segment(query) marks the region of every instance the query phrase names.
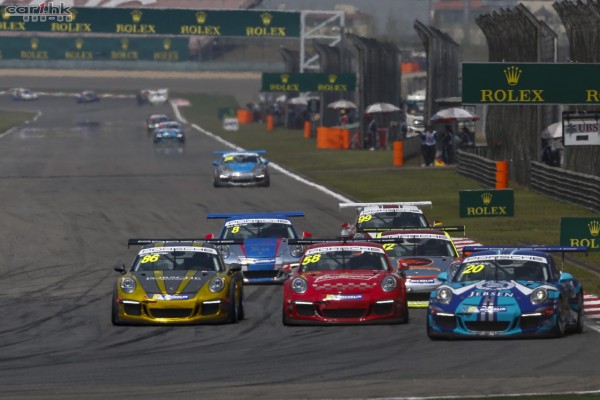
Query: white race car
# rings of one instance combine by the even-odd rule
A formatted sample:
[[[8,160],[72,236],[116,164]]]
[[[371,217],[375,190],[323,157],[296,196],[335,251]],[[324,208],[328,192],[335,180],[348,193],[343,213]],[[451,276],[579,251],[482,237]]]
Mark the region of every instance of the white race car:
[[[13,100],[18,101],[18,100],[31,101],[36,100],[38,99],[38,95],[34,92],[29,89],[21,88],[14,88],[9,91],[11,96]]]
[[[164,103],[168,101],[168,89],[159,89],[155,90],[149,89],[144,89],[139,92],[137,99],[140,105],[147,103],[153,105],[159,105]]]

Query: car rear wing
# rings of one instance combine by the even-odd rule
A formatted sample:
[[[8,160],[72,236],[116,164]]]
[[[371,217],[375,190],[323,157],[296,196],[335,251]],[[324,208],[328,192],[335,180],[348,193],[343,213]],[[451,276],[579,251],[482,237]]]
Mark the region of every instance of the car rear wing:
[[[227,151],[213,151],[213,154],[218,155],[222,155],[232,153],[251,153],[262,154],[266,154],[266,150],[231,150]]]
[[[366,207],[378,207],[393,206],[397,207],[410,206],[432,206],[432,201],[415,201],[413,202],[383,202],[361,203],[339,203],[339,208],[356,208],[360,210]]]
[[[530,246],[465,246],[463,251],[477,252],[481,251],[496,250],[526,250],[546,252],[546,253],[555,252],[568,253],[579,252],[588,253],[588,246],[542,246],[532,245]]]
[[[198,243],[209,243],[215,245],[230,245],[243,244],[245,240],[241,239],[218,239],[196,238],[185,239],[179,238],[134,238],[128,240],[128,248],[132,246],[142,246],[152,244],[163,244],[168,242],[175,243],[183,243],[187,242]]]
[[[288,245],[307,245],[327,243],[361,243],[370,242],[382,244],[391,243],[404,243],[404,238],[367,238],[363,239],[341,238],[337,238],[333,239],[288,239]]]
[[[539,246],[533,245],[531,246],[466,246],[462,249],[464,258],[475,252],[491,250],[525,250],[538,251],[548,253],[562,253],[562,261],[561,270],[563,269],[565,257],[565,253],[583,253],[588,254],[588,246]]]
[[[289,217],[287,218],[296,217],[303,217],[305,216],[304,212],[295,211],[293,212],[283,212],[261,213],[216,213],[207,215],[207,219],[215,219],[244,218],[260,218]]]
[[[393,231],[424,230],[433,231],[456,232],[466,232],[466,228],[463,224],[463,226],[447,226],[425,227],[418,227],[396,228],[367,228],[361,229],[361,232],[386,232]],[[465,235],[465,233],[462,234]]]

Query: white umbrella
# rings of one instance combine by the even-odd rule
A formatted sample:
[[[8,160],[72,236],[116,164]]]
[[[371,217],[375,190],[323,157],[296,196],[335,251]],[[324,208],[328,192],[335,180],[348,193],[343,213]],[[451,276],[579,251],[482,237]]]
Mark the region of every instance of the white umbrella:
[[[295,97],[290,99],[286,102],[289,104],[296,105],[308,105],[308,100],[310,100],[306,97]]]
[[[476,121],[480,119],[478,115],[472,114],[463,108],[453,107],[440,110],[431,117],[432,122],[446,123],[453,122],[467,122]]]
[[[382,113],[400,111],[400,108],[392,104],[379,102],[381,103],[375,103],[371,105],[369,105],[365,111],[365,113],[369,114],[374,113]]]
[[[331,103],[327,106],[328,108],[339,109],[346,109],[357,108],[357,106],[352,102],[348,100],[342,99]]]
[[[556,122],[546,127],[542,132],[542,139],[555,139],[560,138],[563,136],[562,127],[562,122]]]

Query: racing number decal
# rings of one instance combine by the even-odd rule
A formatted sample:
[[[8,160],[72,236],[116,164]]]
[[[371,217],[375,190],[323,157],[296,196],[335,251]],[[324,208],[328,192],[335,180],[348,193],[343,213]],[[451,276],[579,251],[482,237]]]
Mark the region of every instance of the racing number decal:
[[[224,158],[224,162],[232,161],[234,158],[233,156],[228,156]]]
[[[321,254],[316,254],[312,256],[306,256],[302,262],[302,265],[307,265],[311,263],[314,263],[319,261],[321,257]]]
[[[368,215],[359,216],[358,221],[359,224],[370,221],[372,219],[372,215],[368,214]]]
[[[383,244],[383,249],[386,251],[390,251],[394,249],[395,245],[394,243],[387,243]]]
[[[239,226],[235,226],[231,229],[231,233],[238,233],[240,229],[240,227]]]
[[[463,272],[463,274],[477,273],[482,271],[484,269],[484,265],[482,264],[470,264],[472,265],[468,265]]]
[[[141,263],[155,262],[159,259],[160,255],[158,254],[151,254],[153,255],[148,255],[144,256],[140,262]]]

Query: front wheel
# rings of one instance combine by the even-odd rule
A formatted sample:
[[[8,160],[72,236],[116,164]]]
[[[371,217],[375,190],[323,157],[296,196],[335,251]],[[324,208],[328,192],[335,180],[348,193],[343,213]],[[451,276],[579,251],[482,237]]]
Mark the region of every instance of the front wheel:
[[[566,317],[562,307],[562,299],[560,299],[559,302],[559,308],[557,313],[555,325],[552,331],[553,336],[556,338],[560,338],[564,336],[565,335],[567,320],[566,322]]]

